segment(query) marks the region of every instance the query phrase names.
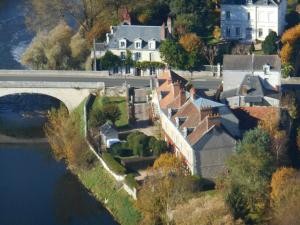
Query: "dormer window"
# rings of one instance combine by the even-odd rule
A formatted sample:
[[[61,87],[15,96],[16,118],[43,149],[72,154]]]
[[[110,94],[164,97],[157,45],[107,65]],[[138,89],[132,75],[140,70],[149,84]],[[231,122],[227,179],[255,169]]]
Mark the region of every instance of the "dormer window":
[[[151,50],[155,50],[156,48],[156,42],[153,38],[152,40],[149,40],[148,45],[149,49]]]
[[[267,64],[266,63],[263,67],[264,74],[269,74],[271,69],[271,66]]]
[[[142,47],[142,40],[140,39],[136,39],[135,42],[135,49],[141,49]]]
[[[126,39],[122,39],[120,40],[119,41],[119,48],[125,49],[127,46],[127,40]]]

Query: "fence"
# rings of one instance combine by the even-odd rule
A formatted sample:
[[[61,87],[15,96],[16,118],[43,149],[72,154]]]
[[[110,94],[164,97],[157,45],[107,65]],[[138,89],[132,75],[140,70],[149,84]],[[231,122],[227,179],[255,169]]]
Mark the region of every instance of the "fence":
[[[117,182],[121,182],[123,186],[123,188],[132,198],[136,200],[137,198],[137,192],[136,188],[132,188],[126,184],[125,180],[126,176],[127,175],[119,175],[114,172],[110,169],[106,163],[102,158],[100,154],[95,149],[91,141],[91,138],[88,131],[87,121],[88,119],[88,112],[92,105],[95,98],[94,96],[90,95],[89,96],[84,106],[84,117],[83,115],[84,121],[84,132],[87,144],[88,144],[89,148],[92,152],[97,158],[100,162],[103,167],[108,173],[112,175],[112,176]]]

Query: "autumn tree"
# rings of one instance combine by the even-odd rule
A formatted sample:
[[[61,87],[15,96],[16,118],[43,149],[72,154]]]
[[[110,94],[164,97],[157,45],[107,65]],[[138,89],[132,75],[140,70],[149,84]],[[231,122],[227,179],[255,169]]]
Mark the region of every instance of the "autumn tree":
[[[27,66],[33,69],[47,69],[56,70],[79,69],[83,69],[85,61],[89,54],[89,50],[88,46],[85,41],[78,33],[74,35],[73,30],[65,23],[59,23],[55,28],[48,32],[42,32],[38,33],[31,44],[24,53],[22,57],[22,63]]]
[[[146,178],[142,187],[138,194],[138,199],[136,204],[138,209],[142,212],[143,216],[142,224],[148,225],[157,224],[170,224],[171,220],[171,212],[178,204],[183,202],[187,200],[191,195],[195,189],[195,182],[193,178],[184,174],[184,171],[180,170],[185,166],[179,164],[184,162],[179,162],[177,158],[173,157],[169,159],[165,159],[171,155],[162,155],[163,159],[158,159],[160,163],[159,163],[164,169],[160,169],[158,170],[153,168],[149,173],[149,176]],[[178,166],[178,168],[170,168],[170,165]],[[166,167],[162,163],[161,165],[162,161],[166,161]]]
[[[54,109],[49,112],[48,117],[48,121],[45,127],[45,133],[52,150],[54,156],[56,160],[64,160],[71,167],[85,167],[89,165],[93,158],[89,151],[86,151],[88,148],[84,138],[80,135],[80,115],[75,113],[69,114],[68,110],[64,107],[59,108],[61,109],[56,110]]]
[[[275,54],[277,53],[278,44],[277,46],[278,37],[276,33],[277,32],[271,31],[262,43],[262,49],[265,55],[266,54],[270,54],[268,55]]]
[[[188,33],[180,37],[180,39],[179,42],[184,49],[189,53],[196,51],[200,51],[200,50],[203,45],[203,44],[200,38],[194,33]]]
[[[278,111],[275,113],[271,113],[268,118],[263,120],[259,122],[259,127],[267,132],[268,132],[269,136],[271,139],[271,145],[270,149],[273,155],[276,160],[276,166],[283,165],[288,162],[287,150],[287,146],[288,138],[285,130],[281,130],[280,127],[280,112]]]
[[[240,220],[236,222],[231,214],[230,210],[226,204],[221,193],[218,193],[211,195],[203,193],[200,197],[191,199],[187,202],[177,205],[173,212],[174,224],[177,225],[224,225],[241,225],[245,224]]]
[[[299,207],[300,209],[300,172],[294,169],[290,168],[281,168],[276,171],[272,176],[272,180],[271,184],[272,190],[271,194],[272,216],[272,224],[277,225],[297,225],[300,220]]]

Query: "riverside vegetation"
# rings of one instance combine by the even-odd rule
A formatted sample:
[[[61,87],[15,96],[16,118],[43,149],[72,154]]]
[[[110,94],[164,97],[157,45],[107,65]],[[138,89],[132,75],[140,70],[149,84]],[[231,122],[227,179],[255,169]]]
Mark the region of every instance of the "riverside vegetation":
[[[76,110],[69,114],[65,107],[61,107],[60,109],[51,111],[48,116],[48,122],[45,127],[45,132],[53,151],[54,157],[58,160],[64,160],[71,171],[78,176],[79,180],[92,192],[97,199],[103,203],[106,202],[106,207],[113,215],[118,222],[125,225],[134,225],[139,223],[140,215],[134,206],[133,201],[125,192],[119,188],[115,180],[108,174],[88,148],[87,144],[85,141],[83,130],[84,125],[83,116],[83,107],[85,103],[84,101]]]

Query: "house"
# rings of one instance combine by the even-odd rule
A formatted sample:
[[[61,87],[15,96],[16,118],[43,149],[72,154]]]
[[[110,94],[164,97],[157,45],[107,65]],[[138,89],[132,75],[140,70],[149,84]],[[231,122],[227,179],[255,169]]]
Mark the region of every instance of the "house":
[[[160,44],[162,40],[166,39],[167,36],[171,34],[171,20],[169,17],[167,24],[168,24],[167,28],[164,23],[162,26],[151,26],[135,25],[131,25],[130,21],[126,23],[121,24],[117,26],[111,26],[110,33],[106,34],[106,43],[96,43],[96,57],[99,58],[105,55],[106,51],[110,51],[121,58],[121,60],[125,60],[129,50],[132,54],[132,60],[136,62],[147,62],[149,68],[140,68],[132,66],[125,66],[115,67],[111,69],[111,72],[115,74],[133,74],[139,76],[155,75],[158,73],[158,69],[155,65],[158,63],[162,63],[159,50]],[[92,50],[91,56],[93,60],[94,57],[94,52]]]
[[[223,64],[223,92],[221,95],[221,101],[231,107],[258,106],[273,106],[278,107],[280,103],[281,91],[281,65],[280,58],[276,55],[224,55]]]
[[[239,122],[226,105],[197,95],[197,91],[193,88],[188,89],[186,85],[188,82],[170,70],[166,70],[157,78],[157,88],[153,95],[153,99],[154,111],[158,111],[161,122],[162,129],[166,140],[173,148],[175,155],[182,156],[192,175],[198,175],[210,179],[214,179],[224,168],[225,159],[234,152],[236,141],[240,136],[239,126]]]
[[[246,42],[253,42],[257,40],[263,41],[271,31],[275,31],[280,36],[283,32],[286,24],[285,19],[287,8],[287,0],[221,0],[221,34],[223,39],[228,40],[238,40]]]
[[[104,145],[108,148],[110,148],[112,144],[118,143],[120,142],[118,134],[118,132],[110,122],[107,122],[99,128],[100,136],[101,136],[101,140],[103,144]]]

